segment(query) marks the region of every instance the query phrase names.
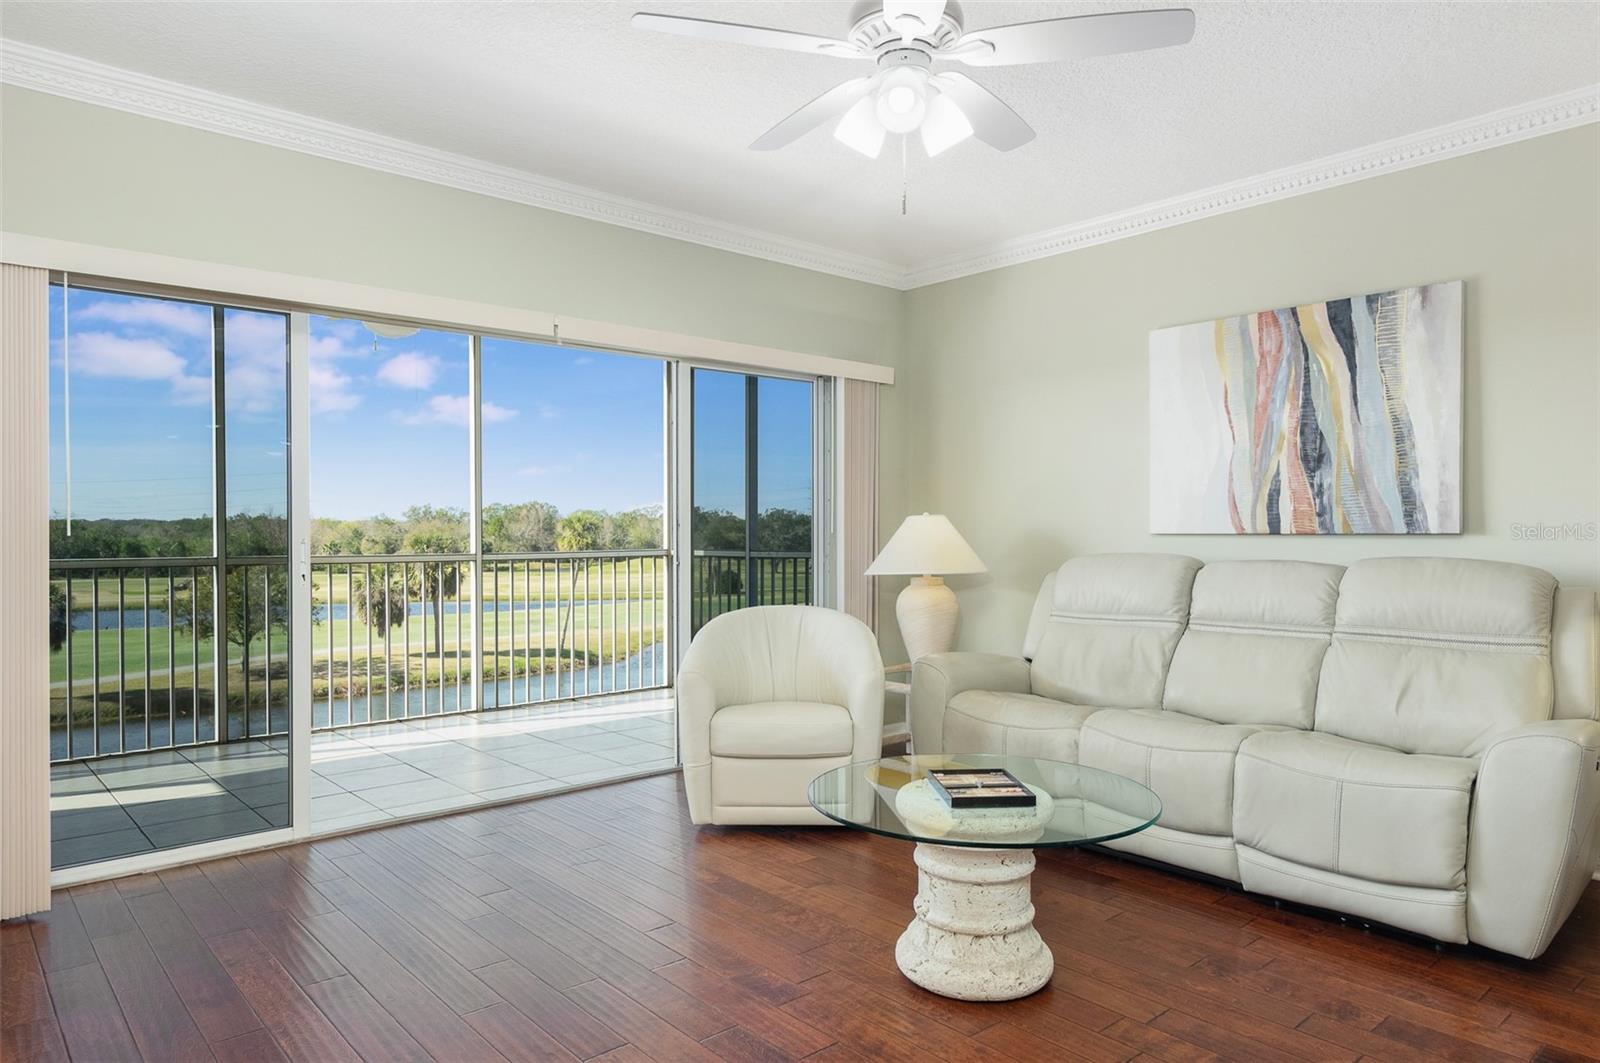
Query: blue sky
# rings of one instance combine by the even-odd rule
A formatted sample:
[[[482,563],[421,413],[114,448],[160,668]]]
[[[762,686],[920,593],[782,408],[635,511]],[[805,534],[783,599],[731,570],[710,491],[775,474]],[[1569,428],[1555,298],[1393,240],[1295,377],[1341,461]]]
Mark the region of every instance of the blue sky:
[[[212,311],[208,305],[74,289],[71,293],[72,510],[76,517],[190,517],[211,515]],[[467,508],[469,474],[468,335],[427,329],[405,339],[381,339],[356,321],[313,316],[310,370],[312,516],[353,520],[427,504]],[[580,508],[620,510],[663,503],[663,364],[657,360],[487,337],[483,346],[484,495],[486,503],[547,501],[565,513]],[[229,512],[285,512],[285,315],[226,310]],[[764,378],[760,384],[761,507],[808,508],[810,503],[811,384]],[[696,439],[698,505],[743,509],[743,377],[697,370],[701,419]],[[65,513],[63,291],[52,285],[51,465],[52,515]]]
[[[59,285],[51,287],[51,515],[66,516],[65,309],[70,305],[72,512],[77,518],[134,517],[165,519],[211,515],[214,508],[212,477],[212,312],[210,306],[75,289],[68,296]],[[227,343],[229,512],[286,513],[285,414],[287,318],[283,315],[228,309],[224,325]]]
[[[694,371],[694,504],[699,508],[720,509],[743,515],[745,510],[745,438],[746,376],[737,373],[699,369]],[[758,505],[761,510],[783,508],[807,511],[811,508],[812,383],[771,377],[758,379],[757,416]]]

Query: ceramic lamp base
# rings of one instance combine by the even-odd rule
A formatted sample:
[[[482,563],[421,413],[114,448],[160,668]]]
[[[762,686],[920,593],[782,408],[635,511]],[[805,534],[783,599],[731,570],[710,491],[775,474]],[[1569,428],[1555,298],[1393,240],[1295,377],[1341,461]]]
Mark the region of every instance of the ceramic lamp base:
[[[928,654],[948,652],[953,648],[959,613],[958,601],[953,591],[937,576],[916,576],[896,599],[896,615],[909,660],[913,661]]]

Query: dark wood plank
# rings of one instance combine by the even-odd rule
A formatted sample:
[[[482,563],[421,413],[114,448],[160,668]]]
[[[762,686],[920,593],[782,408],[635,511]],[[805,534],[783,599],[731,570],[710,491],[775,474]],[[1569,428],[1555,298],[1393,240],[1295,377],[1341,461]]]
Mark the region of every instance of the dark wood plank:
[[[499,998],[461,962],[434,942],[430,936],[402,918],[392,909],[380,902],[354,880],[349,877],[324,883],[324,888],[340,907],[339,911],[399,962],[432,993],[461,1014],[498,1002]],[[476,937],[464,931],[468,937],[482,944]]]
[[[0,1059],[12,1063],[66,1063],[70,1058],[58,1024],[52,1016],[0,1028]]]
[[[395,1063],[428,1063],[434,1059],[352,976],[342,975],[305,987],[306,993],[363,1059],[391,1061]]]
[[[539,1025],[573,1054],[585,1059],[623,1045],[628,1040],[601,1020],[597,1019],[560,992],[511,959],[480,970],[479,974],[508,1002]]]
[[[69,890],[57,890],[53,893],[51,910],[30,916],[27,921],[42,968],[47,972],[96,962],[92,946]]]
[[[27,922],[17,921],[0,927],[0,999],[5,1001],[4,1013],[0,1015],[0,1028],[33,1023],[53,1016],[43,970]]]
[[[141,1055],[122,1013],[121,1008],[100,964],[96,962],[47,972],[47,981],[63,1039],[72,1057],[79,1060],[93,1060],[97,1063],[118,1063],[141,1060]]]
[[[111,986],[140,1053],[148,1060],[166,1060],[178,1063],[213,1059],[205,1038],[181,1000],[144,935],[136,926],[132,930],[93,939],[99,964]]]
[[[212,1050],[219,1063],[291,1063],[265,1026],[255,1030],[212,1045]]]
[[[649,1057],[659,1060],[690,1061],[700,1060],[711,1061],[719,1057],[605,981],[597,980],[566,991],[568,997]]]
[[[341,912],[307,917],[304,924],[360,984],[427,1052],[442,1063],[483,1060],[498,1063],[505,1058],[469,1026],[451,1008]]]
[[[514,1063],[571,1063],[578,1058],[565,1048],[540,1026],[514,1006],[506,1003],[499,1003],[466,1015],[466,1021],[491,1044]]]
[[[282,911],[270,911],[257,914],[249,920],[249,928],[282,966],[304,987],[344,974],[344,968],[300,923],[294,916]]]
[[[326,1060],[330,1063],[356,1063],[358,1056],[331,1023],[249,929],[211,939],[210,945],[231,979],[252,1001],[264,1025],[287,1055],[294,1059]]]
[[[217,1042],[231,1039],[260,1027],[262,1023],[250,1003],[229,978],[215,955],[181,911],[169,893],[163,889],[134,895],[127,903],[137,923],[181,1000],[208,1041]]]
[[[908,845],[855,832],[796,828],[694,829],[683,813],[681,780],[664,776],[58,891],[50,912],[0,925],[0,1055],[19,1060],[160,1061],[394,1060],[403,1063],[687,1059],[859,1063],[863,1060],[1175,1060],[1531,1060],[1600,1063],[1600,885],[1591,885],[1545,957],[1528,962],[1469,947],[1436,948],[1401,934],[1361,930],[1322,915],[1097,852],[1041,852],[1033,883],[1037,926],[1057,957],[1053,982],[1034,997],[1002,1004],[972,1004],[926,994],[899,974],[893,952],[917,885]]]

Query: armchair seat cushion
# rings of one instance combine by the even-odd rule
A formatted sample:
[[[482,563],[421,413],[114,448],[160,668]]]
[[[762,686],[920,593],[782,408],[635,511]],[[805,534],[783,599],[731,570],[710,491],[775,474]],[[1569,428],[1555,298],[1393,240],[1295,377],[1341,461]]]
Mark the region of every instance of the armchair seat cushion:
[[[775,701],[722,707],[710,719],[710,752],[717,757],[784,759],[850,756],[855,740],[855,725],[849,712],[842,706],[818,702]]]
[[[1235,784],[1235,836],[1239,844],[1294,864],[1377,883],[1456,890],[1465,886],[1469,811],[1477,764],[1476,759],[1407,753],[1319,733],[1287,731],[1252,734],[1240,747]]]
[[[951,753],[983,752],[1035,757],[1073,763],[1078,759],[1079,730],[1084,722],[1098,710],[1037,695],[1001,691],[967,690],[950,698],[943,729],[943,751]]]

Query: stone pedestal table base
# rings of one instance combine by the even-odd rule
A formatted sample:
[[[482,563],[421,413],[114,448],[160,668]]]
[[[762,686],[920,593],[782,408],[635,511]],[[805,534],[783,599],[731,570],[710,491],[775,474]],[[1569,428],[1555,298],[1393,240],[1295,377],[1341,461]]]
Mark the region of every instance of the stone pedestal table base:
[[[1036,861],[1029,849],[982,849],[918,843],[915,850],[919,886],[914,905],[915,917],[896,945],[896,960],[903,973],[920,987],[944,996],[975,1001],[1010,1000],[1026,996],[1045,986],[1053,972],[1053,956],[1033,926],[1030,880]]]

